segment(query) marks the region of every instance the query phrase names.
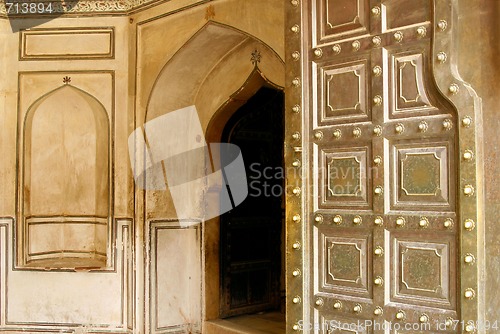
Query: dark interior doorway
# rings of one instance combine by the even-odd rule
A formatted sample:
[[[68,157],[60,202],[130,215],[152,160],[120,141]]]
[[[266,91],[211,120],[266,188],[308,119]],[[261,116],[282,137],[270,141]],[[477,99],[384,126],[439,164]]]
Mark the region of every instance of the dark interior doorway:
[[[284,122],[283,111],[284,95],[282,91],[263,86],[259,91],[234,113],[223,130],[222,141],[238,145],[243,155],[249,189],[249,194],[243,203],[220,217],[221,227],[220,231],[221,307],[221,318],[270,310],[279,310],[284,302],[285,287],[282,272],[284,264],[283,250],[284,212],[284,173],[283,162]]]

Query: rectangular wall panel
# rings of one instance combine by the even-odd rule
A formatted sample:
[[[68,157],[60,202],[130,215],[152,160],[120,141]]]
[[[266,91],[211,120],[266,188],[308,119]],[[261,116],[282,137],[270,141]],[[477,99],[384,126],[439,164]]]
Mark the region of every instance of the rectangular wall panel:
[[[68,29],[36,29],[21,32],[21,41],[20,60],[81,59],[99,59],[114,58],[114,28],[97,28],[93,29],[83,28],[72,28]]]
[[[195,224],[187,227],[181,227],[178,222],[171,221],[165,222],[152,222],[150,228],[151,251],[150,256],[150,309],[151,333],[164,333],[184,331],[191,333],[200,331],[201,315],[201,244],[199,224]]]
[[[7,327],[13,332],[21,331],[44,332],[66,332],[77,324],[87,324],[90,333],[93,329],[97,331],[114,332],[127,329],[130,319],[128,312],[130,301],[130,271],[132,267],[130,262],[129,227],[131,222],[127,218],[116,222],[116,267],[98,271],[79,270],[49,270],[45,271],[24,269],[20,270],[13,266],[13,220],[3,218],[0,222],[0,262],[2,270],[6,268],[6,274],[0,273],[0,332]]]

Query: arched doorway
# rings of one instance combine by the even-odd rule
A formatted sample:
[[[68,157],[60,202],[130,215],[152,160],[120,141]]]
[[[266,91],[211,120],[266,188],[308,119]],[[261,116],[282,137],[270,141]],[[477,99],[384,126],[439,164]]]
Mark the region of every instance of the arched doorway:
[[[144,118],[144,124],[169,112],[189,106],[195,106],[203,129],[205,129],[205,142],[210,143],[220,143],[224,126],[234,113],[264,86],[280,89],[284,86],[284,62],[278,53],[266,44],[247,33],[226,25],[211,21],[206,24],[181,47],[164,66],[154,83]],[[220,318],[220,218],[205,219],[206,208],[218,205],[220,190],[216,186],[207,188],[192,197],[192,201],[198,203],[199,212],[195,215],[186,218],[199,220],[201,227],[201,253],[202,285],[194,283],[195,277],[183,274],[185,279],[202,288],[202,299],[201,316],[206,326],[210,326],[210,322]],[[137,194],[138,203],[143,213],[138,219],[144,219],[145,230],[151,230],[150,225],[160,221],[176,221],[180,218],[175,211],[169,191],[148,190]],[[163,308],[166,314],[197,314],[200,310],[191,298],[179,298]],[[156,307],[154,303],[150,306],[146,305],[146,313],[152,315],[151,324],[155,325]],[[179,280],[170,278],[160,286],[152,285],[156,289],[167,292],[167,283]],[[154,271],[146,263],[146,279]],[[216,165],[217,158],[212,151],[211,161]],[[193,250],[192,244],[185,244],[189,251]],[[199,54],[205,54],[207,49],[211,51],[201,59]],[[213,166],[212,170],[218,170],[221,166]],[[150,251],[152,262],[155,255]],[[190,290],[189,295],[197,295]],[[178,85],[180,79],[184,84]],[[206,160],[207,167],[211,162]],[[137,258],[143,259],[138,253]],[[214,333],[221,332],[215,329]]]
[[[283,190],[283,102],[284,96],[281,90],[263,86],[244,104],[233,114],[226,124],[222,132],[222,141],[237,145],[241,149],[244,160],[249,190],[248,196],[243,203],[220,217],[220,318],[271,310],[278,311],[285,294],[282,274],[283,226],[284,207]]]

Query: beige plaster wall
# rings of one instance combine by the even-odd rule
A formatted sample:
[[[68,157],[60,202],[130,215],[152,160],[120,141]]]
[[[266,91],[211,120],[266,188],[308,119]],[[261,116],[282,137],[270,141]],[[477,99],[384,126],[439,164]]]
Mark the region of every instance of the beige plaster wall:
[[[137,40],[136,125],[141,126],[143,121],[150,122],[172,111],[192,105],[196,107],[203,131],[207,131],[208,124],[217,111],[243,86],[254,70],[251,53],[257,50],[260,54],[259,69],[268,81],[278,86],[284,86],[284,2],[279,0],[263,0],[251,1],[222,0],[209,2],[197,1],[186,4],[181,1],[177,3],[187,6],[183,11],[166,14],[171,8],[168,2],[134,16]],[[210,320],[218,316],[218,223],[214,220],[205,222],[206,206],[219,206],[217,196],[213,197],[207,187],[200,192],[186,195],[186,201],[197,209],[194,217],[178,217],[169,191],[138,190],[136,210],[138,225],[144,221],[145,238],[162,222],[180,218],[199,220],[203,239],[186,241],[179,249],[178,254],[188,254],[194,250],[186,245],[203,245],[201,250],[202,258],[188,260],[182,257],[179,261],[189,262],[202,270],[203,302],[201,318]],[[173,307],[171,313],[176,314],[175,307],[184,309],[180,301],[169,306],[153,305],[145,308],[146,330],[154,331],[154,318]],[[178,167],[194,178],[205,166],[206,160],[188,161]],[[181,236],[180,231],[163,235],[161,249],[177,243]],[[146,249],[145,282],[147,291],[147,280],[157,281],[153,268],[147,265],[151,253]],[[169,280],[155,285],[156,292],[169,289]],[[187,312],[194,314],[198,305],[193,305]]]
[[[180,225],[168,191],[144,191],[135,187],[129,157],[128,139],[133,130],[144,125],[145,118],[153,119],[177,108],[196,105],[203,132],[214,115],[246,81],[255,69],[250,56],[256,49],[260,54],[259,70],[268,81],[278,86],[284,86],[283,0],[219,0],[215,1],[171,0],[126,16],[63,16],[47,22],[33,19],[16,19],[13,24],[24,32],[13,34],[9,21],[0,18],[0,183],[0,303],[0,331],[10,323],[9,331],[42,330],[49,332],[134,331],[138,333],[155,333],[179,330],[199,330],[205,312],[202,305],[204,221],[206,193],[192,194],[199,211],[191,220],[189,228]],[[32,136],[36,141],[25,149],[25,115],[53,92],[64,92],[39,109],[44,118],[34,118]],[[80,259],[70,258],[67,262],[61,253],[24,267],[30,251],[46,252],[67,250],[72,246],[81,252]],[[83,112],[89,107],[94,112],[102,106],[109,123],[109,134],[99,130],[103,119],[82,115],[65,119],[64,111]],[[37,221],[30,238],[24,219],[28,215],[41,215],[45,221]],[[65,128],[52,135],[45,136],[54,125]],[[90,259],[88,253],[103,253],[104,259]],[[109,146],[103,147],[96,144],[109,138]],[[41,162],[46,163],[44,169],[35,167]],[[90,217],[96,217],[94,222],[84,221]],[[23,29],[35,24],[29,32]]]
[[[283,5],[281,1],[216,1],[206,4],[201,4],[172,15],[161,16],[162,5],[138,16],[137,37],[137,95],[136,114],[139,126],[141,119],[151,120],[166,113],[191,105],[197,106],[202,127],[206,128],[212,116],[223,103],[244,84],[254,67],[251,61],[251,51],[258,50],[262,56],[259,68],[269,80],[280,86],[284,85],[284,66],[282,59],[284,44],[281,29],[283,22]],[[168,192],[148,192],[147,197],[148,208],[146,214],[147,218],[170,217],[177,217],[175,212]],[[213,17],[207,17],[207,12],[215,13]],[[200,198],[194,200],[202,204]],[[201,210],[199,218],[204,218]],[[151,17],[145,17],[147,12]],[[175,30],[168,28],[175,26]]]
[[[129,20],[125,17],[60,17],[32,28],[29,33],[40,34],[40,38],[30,40],[22,52],[21,44],[24,40],[21,33],[13,33],[9,21],[0,19],[0,183],[0,280],[0,331],[8,327],[10,332],[43,330],[57,332],[68,328],[86,333],[88,327],[110,331],[132,327],[132,279],[131,236],[134,196],[127,143],[127,138],[133,128],[133,105],[129,105]],[[13,23],[21,29],[42,21],[17,19]],[[25,264],[32,253],[42,254],[36,262]],[[91,55],[88,51],[110,50],[109,55]],[[109,31],[113,38],[89,33],[94,31]],[[30,145],[25,145],[25,126],[31,136]],[[37,216],[30,228],[24,219],[29,216]],[[36,108],[31,121],[24,122],[25,116]],[[72,79],[67,86],[63,81],[64,76]]]
[[[94,60],[90,59],[72,59],[63,55],[50,60],[22,61],[18,60],[20,38],[18,33],[12,33],[7,20],[0,20],[3,26],[1,38],[2,65],[0,69],[3,73],[0,85],[5,102],[1,105],[5,109],[2,136],[2,143],[11,143],[3,149],[4,158],[1,163],[8,179],[4,183],[0,214],[4,216],[15,216],[15,196],[10,195],[15,193],[15,149],[16,136],[18,105],[21,109],[20,113],[24,113],[36,100],[55,89],[63,86],[63,76],[70,76],[72,85],[85,91],[95,97],[105,107],[112,124],[110,129],[114,136],[115,145],[114,149],[115,171],[115,193],[119,193],[114,202],[115,216],[131,216],[133,209],[132,183],[130,177],[130,167],[127,154],[126,140],[132,128],[133,114],[127,100],[129,85],[128,59],[129,55],[129,23],[127,18],[115,17],[106,18],[59,18],[36,27],[35,29],[53,29],[57,31],[62,28],[93,28],[112,27],[114,31],[115,58]],[[18,102],[18,92],[19,88],[23,95]],[[18,20],[17,25],[22,26],[24,20]],[[31,20],[23,24],[30,25]]]
[[[259,0],[253,1],[220,0],[211,2],[199,1],[189,1],[190,5],[179,1],[180,6],[184,5],[186,9],[179,12],[164,16],[172,8],[166,7],[168,3],[140,13],[133,18],[137,24],[137,61],[138,65],[137,114],[139,119],[143,116],[155,82],[162,69],[167,63],[195,33],[210,21],[225,25],[241,31],[264,43],[274,51],[280,59],[284,59],[284,3],[279,0]],[[206,57],[210,57],[216,45],[208,47],[199,50],[196,66],[202,65]],[[215,13],[213,17],[209,15],[207,20],[207,11]],[[191,68],[196,72],[196,67]]]

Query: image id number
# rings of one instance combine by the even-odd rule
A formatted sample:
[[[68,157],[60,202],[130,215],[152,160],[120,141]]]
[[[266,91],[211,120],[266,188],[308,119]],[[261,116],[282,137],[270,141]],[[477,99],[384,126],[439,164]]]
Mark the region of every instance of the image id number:
[[[53,12],[53,7],[52,3],[30,3],[26,2],[22,3],[11,3],[7,2],[6,4],[7,14],[44,14]]]

